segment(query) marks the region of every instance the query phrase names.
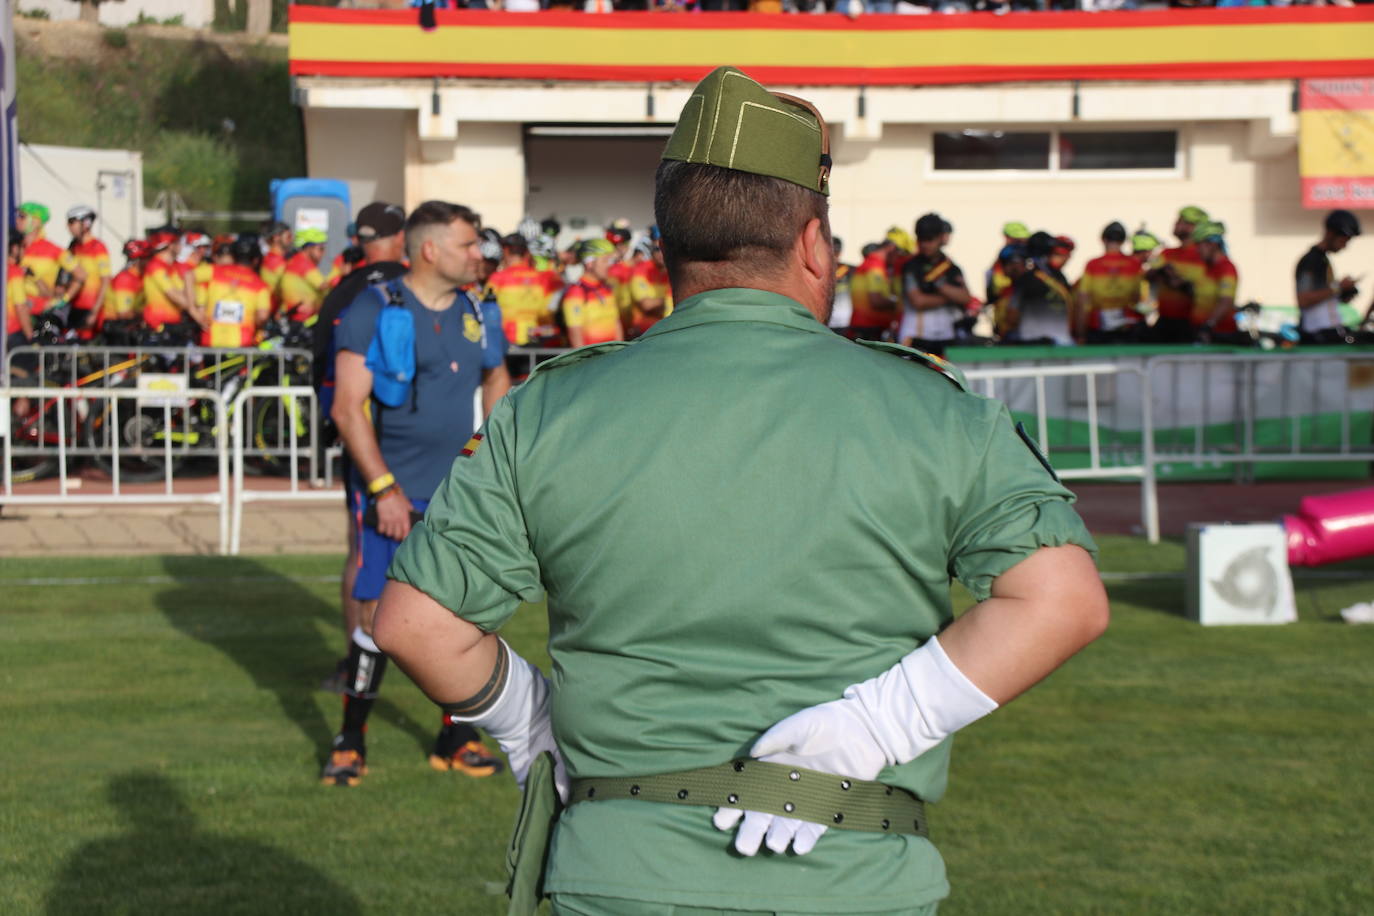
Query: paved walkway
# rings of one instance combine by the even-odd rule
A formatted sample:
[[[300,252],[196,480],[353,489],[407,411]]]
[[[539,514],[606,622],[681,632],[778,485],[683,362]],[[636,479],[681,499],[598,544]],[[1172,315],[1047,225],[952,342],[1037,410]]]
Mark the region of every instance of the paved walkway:
[[[215,554],[218,546],[218,510],[206,505],[149,506],[10,506],[0,511],[0,557],[156,554]],[[1303,495],[1338,492],[1370,486],[1370,481],[1328,481],[1272,482],[1249,485],[1211,484],[1168,484],[1159,486],[1162,534],[1166,537],[1181,537],[1190,521],[1264,522],[1296,510]],[[307,553],[343,553],[346,534],[346,517],[340,502],[256,502],[245,505],[241,552],[248,554]],[[1078,508],[1094,533],[1140,534],[1140,489],[1123,484],[1083,484],[1073,487],[1080,497]],[[250,485],[266,489],[286,486],[286,482],[256,479]],[[51,481],[33,485],[31,492],[56,492]],[[156,486],[128,489],[157,491]]]

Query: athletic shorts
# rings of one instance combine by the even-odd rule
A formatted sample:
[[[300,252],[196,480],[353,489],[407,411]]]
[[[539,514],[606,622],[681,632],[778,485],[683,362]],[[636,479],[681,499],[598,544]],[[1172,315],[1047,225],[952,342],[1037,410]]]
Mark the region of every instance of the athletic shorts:
[[[367,499],[362,486],[353,489],[351,507],[357,532],[356,548],[358,573],[354,585],[352,595],[355,600],[371,601],[379,599],[386,581],[386,571],[400,543],[382,535],[374,528],[363,523],[363,517],[367,507]],[[416,511],[424,512],[430,500],[410,499]]]

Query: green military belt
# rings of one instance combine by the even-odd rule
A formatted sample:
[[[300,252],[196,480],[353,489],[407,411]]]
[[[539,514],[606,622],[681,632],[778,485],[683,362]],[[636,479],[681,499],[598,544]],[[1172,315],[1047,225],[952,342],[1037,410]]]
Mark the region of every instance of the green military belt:
[[[745,758],[706,768],[642,777],[585,778],[572,781],[568,806],[584,802],[624,799],[688,805],[741,808],[820,824],[837,829],[928,836],[923,800],[904,789],[872,781],[858,780],[793,766]]]

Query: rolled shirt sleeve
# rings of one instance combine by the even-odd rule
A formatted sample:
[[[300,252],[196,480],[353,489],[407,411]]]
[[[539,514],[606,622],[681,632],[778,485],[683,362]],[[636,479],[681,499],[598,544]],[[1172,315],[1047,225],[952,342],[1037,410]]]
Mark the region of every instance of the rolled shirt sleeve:
[[[1077,544],[1096,556],[1097,547],[1072,505],[1074,497],[1041,462],[1038,451],[1018,434],[1005,406],[989,401],[988,410],[995,411],[986,444],[982,450],[983,460],[973,479],[959,516],[961,520],[954,533],[949,562],[951,574],[967,587],[978,602],[989,597],[993,580],[1040,548]]]
[[[390,565],[388,576],[417,588],[460,617],[487,631],[494,631],[513,615],[521,602],[538,600],[542,592],[539,568],[528,539],[523,513],[518,501],[513,457],[514,409],[510,398],[499,401],[484,427],[457,459],[430,503],[423,521],[414,526]]]

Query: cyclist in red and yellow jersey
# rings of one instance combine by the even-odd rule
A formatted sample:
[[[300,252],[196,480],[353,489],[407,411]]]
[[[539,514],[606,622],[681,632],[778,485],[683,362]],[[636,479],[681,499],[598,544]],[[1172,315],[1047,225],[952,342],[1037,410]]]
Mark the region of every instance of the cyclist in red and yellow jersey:
[[[188,294],[182,271],[178,269],[177,255],[179,248],[180,233],[169,225],[150,232],[149,242],[153,252],[143,273],[144,309],[144,321],[148,327],[156,330],[168,326],[183,325],[187,316],[197,325],[203,325],[197,305]]]
[[[1008,247],[1024,246],[1031,235],[1031,231],[1025,223],[1018,221],[1009,221],[1002,226],[1003,245],[998,258],[986,274],[986,301],[993,303],[1004,301],[1010,294],[1013,279],[1007,276],[1001,252]]]
[[[127,259],[126,266],[111,279],[109,293],[105,297],[99,319],[100,327],[111,321],[134,322],[141,320],[144,310],[144,263],[151,253],[151,246],[143,240],[132,240],[124,245],[123,252]]]
[[[1155,290],[1158,315],[1149,335],[1158,342],[1171,343],[1190,343],[1194,337],[1192,317],[1195,306],[1195,286],[1204,279],[1206,267],[1192,240],[1193,230],[1197,225],[1208,221],[1208,214],[1199,207],[1189,206],[1180,210],[1174,231],[1181,243],[1178,247],[1165,250],[1157,256],[1148,269],[1147,276]]]
[[[291,241],[291,230],[286,224],[278,221],[270,221],[263,224],[262,239],[265,247],[259,274],[271,290],[274,311],[281,310],[280,285],[286,267]]]
[[[295,232],[294,240],[298,250],[287,262],[280,284],[280,311],[291,321],[304,322],[318,311],[327,290],[327,282],[319,267],[323,259],[327,236],[323,229],[308,228]]]
[[[185,234],[182,241],[182,254],[177,264],[187,286],[188,294],[202,311],[206,309],[207,289],[214,266],[211,260],[211,254],[213,250],[213,240],[205,233],[193,231]]]
[[[661,249],[655,244],[651,244],[649,256],[634,266],[630,280],[632,307],[632,323],[629,336],[636,337],[643,334],[658,321],[672,313],[673,297]]]
[[[564,291],[561,306],[571,345],[576,347],[624,339],[624,330],[612,287],[609,282],[609,271],[616,253],[613,245],[606,239],[593,239],[581,245],[581,259],[584,269],[581,278]]]
[[[615,254],[610,270],[610,282],[616,293],[617,304],[621,311],[623,324],[628,328],[633,322],[633,300],[630,284],[635,264],[631,250],[632,233],[628,220],[618,219],[606,228],[605,238],[615,247]]]
[[[70,209],[67,214],[67,225],[72,237],[66,253],[75,264],[71,281],[60,291],[60,295],[71,303],[73,308],[72,326],[84,329],[91,328],[97,321],[105,298],[108,294],[112,269],[108,248],[93,234],[93,224],[96,218],[94,209],[84,204]]]
[[[270,290],[259,274],[260,247],[255,236],[244,234],[231,247],[233,264],[214,266],[206,292],[206,316],[209,321],[202,334],[201,345],[215,347],[250,347],[256,343],[259,330],[271,315],[271,301]]]
[[[863,259],[850,275],[851,317],[849,327],[840,330],[843,335],[853,339],[890,339],[899,315],[897,297],[892,294],[892,280],[889,274],[889,265],[891,253],[895,246],[890,240],[864,247]]]
[[[504,258],[502,268],[490,276],[488,284],[495,296],[501,312],[503,328],[508,342],[513,346],[550,345],[560,341],[561,336],[552,311],[553,297],[562,287],[562,281],[555,272],[538,270],[531,262],[527,241],[520,234],[511,234],[502,239]]]
[[[1224,224],[1214,221],[1207,221],[1195,226],[1192,237],[1204,266],[1203,278],[1196,284],[1192,319],[1193,327],[1199,339],[1208,342],[1215,336],[1235,334],[1238,330],[1235,320],[1234,304],[1238,286],[1238,271],[1226,255],[1224,245]]]
[[[1137,309],[1141,296],[1142,265],[1138,259],[1123,251],[1127,234],[1124,225],[1114,221],[1104,229],[1101,237],[1106,253],[1089,261],[1078,284],[1072,325],[1076,341],[1096,344],[1133,339],[1141,328],[1141,316]]]
[[[67,252],[44,237],[44,228],[51,214],[46,206],[35,202],[26,202],[19,207],[16,216],[16,223],[24,241],[22,264],[27,279],[26,288],[32,314],[39,314],[46,310],[60,291],[59,277],[63,270],[70,271],[75,264]]]
[[[14,226],[9,237],[6,272],[6,331],[8,348],[21,346],[31,341],[33,334],[32,320],[27,300],[26,280],[24,268],[21,262],[24,245],[21,232]]]

